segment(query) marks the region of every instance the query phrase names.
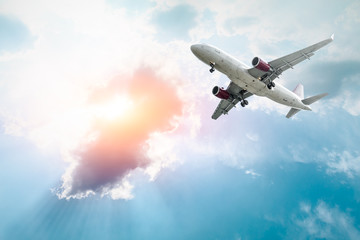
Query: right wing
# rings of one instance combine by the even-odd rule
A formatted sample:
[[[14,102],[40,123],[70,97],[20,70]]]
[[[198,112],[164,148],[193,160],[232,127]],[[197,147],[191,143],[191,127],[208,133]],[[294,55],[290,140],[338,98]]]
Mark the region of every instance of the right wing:
[[[232,81],[227,88],[227,91],[235,98],[230,99],[230,101],[226,100],[221,100],[211,118],[215,120],[223,114],[228,114],[229,111],[239,102],[241,98],[240,95],[242,93],[240,93],[243,89],[234,83]],[[245,91],[243,94],[243,99],[245,99],[250,96],[252,95],[252,93]]]
[[[334,34],[330,38],[322,41],[300,50],[285,56],[279,58],[272,61],[268,62],[271,67],[275,70],[271,73],[266,73],[256,68],[252,68],[248,70],[249,74],[256,78],[262,78],[265,84],[267,84],[272,81],[277,77],[283,72],[288,69],[305,60],[308,59],[310,60],[310,57],[314,55],[314,52],[328,44],[334,40]]]

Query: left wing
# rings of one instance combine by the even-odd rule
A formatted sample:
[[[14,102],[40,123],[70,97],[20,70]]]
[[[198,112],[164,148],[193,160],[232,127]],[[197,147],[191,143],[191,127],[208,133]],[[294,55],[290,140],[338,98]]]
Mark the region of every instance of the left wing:
[[[252,68],[248,70],[249,74],[256,78],[261,78],[267,84],[272,81],[277,77],[283,72],[288,69],[305,60],[306,59],[310,59],[310,57],[314,55],[314,52],[328,44],[333,41],[334,37],[334,33],[330,38],[322,41],[300,50],[290,54],[274,60],[269,62],[269,64],[273,70],[271,73],[266,73],[256,68]]]
[[[221,100],[212,116],[212,119],[216,120],[218,118],[223,114],[228,114],[228,113],[240,100],[242,96],[242,99],[246,99],[248,97],[252,95],[252,93],[243,90],[242,88],[235,84],[236,83],[231,82],[227,88],[226,90],[233,96],[230,100]],[[244,92],[241,97],[241,91],[244,91]]]

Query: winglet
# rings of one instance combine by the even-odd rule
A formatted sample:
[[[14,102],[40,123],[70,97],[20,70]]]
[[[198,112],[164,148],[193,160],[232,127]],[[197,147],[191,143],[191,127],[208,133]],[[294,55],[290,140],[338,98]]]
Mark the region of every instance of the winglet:
[[[332,34],[331,37],[332,40],[334,40],[334,34]]]

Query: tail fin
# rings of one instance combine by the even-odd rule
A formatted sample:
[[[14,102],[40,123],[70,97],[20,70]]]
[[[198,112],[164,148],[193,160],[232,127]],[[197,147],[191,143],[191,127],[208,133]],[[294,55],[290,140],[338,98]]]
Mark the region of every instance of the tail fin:
[[[300,99],[304,99],[304,88],[302,84],[298,84],[294,90],[293,91],[296,95],[300,97]]]
[[[300,99],[304,99],[304,88],[302,84],[298,84],[293,91]],[[290,118],[300,111],[300,109],[293,108],[292,107],[286,116],[288,118]]]
[[[304,99],[302,101],[305,105],[309,105],[315,102],[328,95],[327,93],[322,93],[324,94],[321,94]],[[295,88],[293,92],[299,96],[301,98],[303,98],[304,90],[302,85],[300,84],[298,84],[296,88]],[[291,108],[287,115],[285,116],[288,118],[290,118],[300,111],[302,109]],[[309,110],[311,110],[310,107]]]

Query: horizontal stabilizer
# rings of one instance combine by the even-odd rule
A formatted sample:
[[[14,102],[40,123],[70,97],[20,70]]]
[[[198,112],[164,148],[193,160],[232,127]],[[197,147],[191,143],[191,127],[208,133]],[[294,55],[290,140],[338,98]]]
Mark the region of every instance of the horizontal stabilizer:
[[[327,93],[322,93],[324,94],[321,94],[304,99],[302,101],[305,105],[309,105],[328,95]],[[287,115],[285,116],[288,118],[290,118],[300,111],[302,109],[291,108]],[[296,89],[294,90],[295,94],[297,92],[296,90],[301,93],[301,89],[303,91],[302,85],[300,86],[298,85]],[[311,110],[311,108],[307,109],[310,110]]]
[[[321,94],[307,98],[302,100],[303,103],[307,105],[309,105],[328,95],[327,93],[322,93],[324,94]]]
[[[288,118],[290,118],[300,111],[300,109],[293,108],[292,107],[286,116]]]

